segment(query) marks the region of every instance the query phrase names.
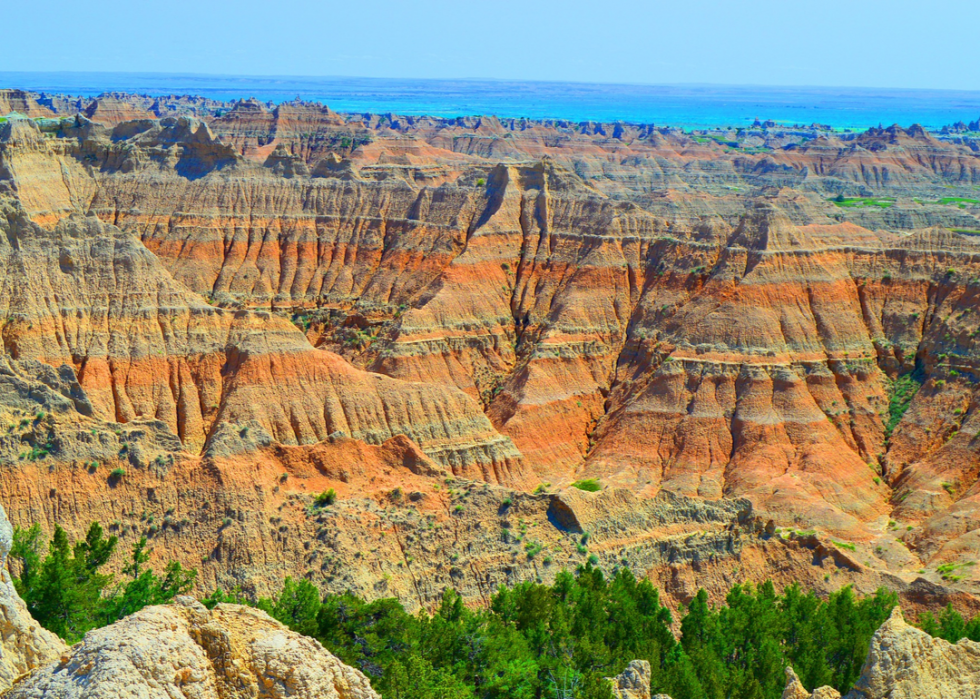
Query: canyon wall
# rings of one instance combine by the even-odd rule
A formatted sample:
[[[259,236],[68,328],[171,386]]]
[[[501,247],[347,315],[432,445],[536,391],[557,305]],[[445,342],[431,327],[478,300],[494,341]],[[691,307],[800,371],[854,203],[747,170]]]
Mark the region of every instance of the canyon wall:
[[[3,98],[26,116],[0,123],[0,307],[5,364],[0,491],[16,523],[67,521],[79,531],[96,518],[133,537],[146,532],[214,583],[246,582],[262,592],[282,572],[310,575],[325,587],[351,585],[368,595],[395,592],[424,607],[449,583],[478,599],[499,582],[541,577],[576,560],[579,534],[558,520],[548,498],[578,497],[571,483],[591,478],[639,511],[671,493],[716,508],[743,501],[775,528],[736,545],[699,519],[627,518],[615,527],[599,517],[588,528],[596,556],[625,560],[684,596],[702,579],[722,590],[729,560],[752,560],[759,574],[788,579],[812,558],[814,584],[873,583],[949,596],[968,608],[976,571],[964,564],[977,546],[977,300],[980,272],[980,153],[914,128],[876,129],[855,135],[763,129],[722,141],[651,126],[339,115],[319,105],[104,96],[90,103],[8,94]],[[549,567],[502,538],[516,510],[553,546]],[[707,548],[662,546],[680,530],[708,538]],[[312,496],[330,487],[342,504],[318,510]],[[364,570],[336,579],[351,559]],[[720,528],[746,526],[730,511]],[[620,554],[630,542],[644,542],[638,555]],[[443,561],[451,548],[468,566]]]

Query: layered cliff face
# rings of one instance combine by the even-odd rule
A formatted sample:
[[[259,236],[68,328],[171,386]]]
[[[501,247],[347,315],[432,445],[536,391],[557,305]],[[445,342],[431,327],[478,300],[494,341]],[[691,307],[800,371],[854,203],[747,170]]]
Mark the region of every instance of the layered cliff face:
[[[159,457],[192,487],[174,501],[212,529],[225,512],[201,510],[211,488],[223,492],[221,506],[257,529],[209,560],[215,577],[306,566],[310,555],[280,543],[268,521],[292,490],[300,523],[311,494],[327,487],[365,495],[350,511],[344,555],[368,545],[387,551],[384,533],[424,525],[406,519],[382,525],[390,491],[423,493],[420,507],[473,545],[475,564],[461,575],[496,581],[512,550],[497,550],[477,524],[497,516],[489,495],[471,515],[436,485],[449,475],[530,491],[541,482],[556,491],[586,477],[644,500],[663,490],[713,502],[746,498],[779,528],[816,529],[859,547],[847,577],[899,572],[907,585],[921,569],[935,583],[976,544],[976,300],[980,263],[977,152],[914,129],[873,130],[851,139],[826,134],[784,146],[771,134],[749,151],[666,129],[495,120],[343,116],[317,105],[128,100],[110,94],[60,120],[12,119],[0,126],[0,183],[7,205],[0,256],[4,348],[24,381],[44,382],[33,361],[64,369],[90,407],[54,417],[58,425],[79,424],[47,472],[32,461],[0,483],[24,509],[14,518],[53,521],[65,506],[78,521],[121,517],[109,493],[126,494],[135,510],[160,476],[139,470]],[[4,447],[12,457],[46,444],[45,427],[18,402]],[[114,490],[85,476],[84,463],[128,460],[119,450],[130,441],[148,454]],[[222,548],[215,530],[189,536],[168,532],[168,547],[188,538],[187,557]],[[754,542],[745,555],[769,571],[789,542]],[[57,479],[58,501],[95,489],[101,506],[51,504],[38,495]],[[664,536],[660,523],[623,522],[626,539]],[[395,584],[425,605],[432,598],[404,568]],[[306,494],[277,478],[294,471],[311,477]],[[421,555],[438,571],[442,538]],[[520,560],[516,575],[538,575],[536,562]],[[80,436],[90,429],[109,435],[90,447]],[[382,567],[356,583],[370,591]],[[637,562],[664,576],[662,561]],[[543,527],[548,508],[532,507]],[[261,526],[244,512],[265,512]]]
[[[204,699],[286,698],[309,699],[378,699],[366,676],[341,662],[314,640],[292,632],[260,610],[223,603],[210,611],[191,598],[179,598],[173,605],[148,607],[112,625],[92,631],[64,657],[17,683],[5,696],[20,699],[56,696],[71,699],[78,697],[197,697]]]

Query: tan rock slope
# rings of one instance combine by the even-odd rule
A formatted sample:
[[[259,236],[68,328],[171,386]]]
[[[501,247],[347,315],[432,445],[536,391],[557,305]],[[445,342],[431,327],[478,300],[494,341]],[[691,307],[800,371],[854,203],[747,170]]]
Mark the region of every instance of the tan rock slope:
[[[340,662],[315,640],[292,632],[260,610],[223,604],[210,611],[191,598],[179,598],[173,605],[148,607],[108,627],[90,632],[58,661],[29,675],[2,696],[10,699],[57,697],[64,699],[104,697],[164,699],[181,696],[202,699],[378,699],[366,676]]]
[[[0,307],[7,319],[3,330],[6,349],[13,358],[36,359],[55,366],[72,366],[98,417],[123,422],[150,418],[164,422],[189,448],[201,448],[217,423],[259,426],[282,443],[316,443],[337,432],[373,444],[404,433],[438,459],[464,473],[491,480],[520,480],[520,457],[508,439],[498,434],[476,404],[454,388],[409,383],[358,370],[332,353],[314,350],[291,322],[267,313],[214,308],[175,282],[154,256],[130,236],[95,219],[66,218],[50,233],[15,216],[0,224],[7,234],[0,246]]]

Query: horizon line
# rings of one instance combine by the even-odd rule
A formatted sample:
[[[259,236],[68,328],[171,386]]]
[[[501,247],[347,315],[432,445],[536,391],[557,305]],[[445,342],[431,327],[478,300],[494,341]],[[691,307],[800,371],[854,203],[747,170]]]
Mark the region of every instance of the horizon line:
[[[252,74],[149,71],[73,70],[54,70],[20,71],[0,70],[0,76],[27,75],[88,75],[111,76],[158,76],[195,78],[256,79],[264,80],[277,79],[308,80],[395,81],[437,83],[463,82],[468,83],[510,83],[652,88],[706,88],[796,90],[873,90],[891,92],[963,93],[980,96],[980,89],[915,87],[897,87],[862,85],[769,84],[751,83],[669,82],[643,83],[633,82],[604,82],[558,79],[471,77],[390,77],[318,74]]]

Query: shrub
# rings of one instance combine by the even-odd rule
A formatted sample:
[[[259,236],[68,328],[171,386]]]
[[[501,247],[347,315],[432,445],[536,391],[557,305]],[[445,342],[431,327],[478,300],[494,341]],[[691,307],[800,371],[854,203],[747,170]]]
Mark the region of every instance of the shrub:
[[[330,506],[334,504],[337,498],[336,492],[333,488],[329,488],[314,497],[314,504],[319,507]]]
[[[117,467],[110,472],[110,478],[117,480],[123,478],[126,474],[126,470],[121,467]]]
[[[534,558],[535,556],[543,550],[543,546],[539,542],[534,541],[525,543],[525,549],[528,559]]]
[[[598,480],[593,478],[594,479],[587,479],[579,480],[573,483],[572,486],[578,489],[589,492],[596,492],[601,490],[601,486]]]

